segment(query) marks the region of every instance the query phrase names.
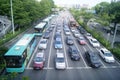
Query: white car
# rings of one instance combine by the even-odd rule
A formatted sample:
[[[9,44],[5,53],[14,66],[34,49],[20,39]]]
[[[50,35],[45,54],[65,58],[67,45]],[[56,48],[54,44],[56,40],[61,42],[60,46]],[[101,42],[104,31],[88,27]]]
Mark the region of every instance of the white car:
[[[105,48],[101,48],[99,52],[100,52],[100,56],[106,61],[104,62],[112,63],[116,62],[115,61],[114,57],[110,51]]]
[[[47,43],[48,43],[47,39],[41,39],[40,43],[39,44],[39,49],[46,49],[47,47]]]
[[[58,52],[57,54],[56,52],[55,65],[56,69],[66,69],[66,65],[64,55],[63,53]]]
[[[75,28],[71,28],[71,31],[74,32],[77,30]]]
[[[74,31],[73,33],[75,37],[80,37],[80,33],[78,31]]]
[[[100,47],[100,43],[94,38],[90,38],[92,39],[89,39],[90,44],[94,47]]]
[[[92,38],[92,35],[90,33],[86,33],[85,36],[88,40]]]
[[[70,31],[69,30],[65,30],[65,34],[68,35],[70,35]]]

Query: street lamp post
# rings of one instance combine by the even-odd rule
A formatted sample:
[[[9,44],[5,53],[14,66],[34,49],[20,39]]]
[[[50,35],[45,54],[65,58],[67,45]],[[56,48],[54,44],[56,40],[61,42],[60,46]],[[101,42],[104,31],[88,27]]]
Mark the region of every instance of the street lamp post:
[[[12,2],[12,0],[10,0],[11,8],[11,13],[12,23],[12,27],[13,35],[15,33],[14,28],[14,24],[13,13]]]
[[[114,47],[114,43],[117,31],[118,26],[116,24],[114,34],[111,46],[113,48]]]

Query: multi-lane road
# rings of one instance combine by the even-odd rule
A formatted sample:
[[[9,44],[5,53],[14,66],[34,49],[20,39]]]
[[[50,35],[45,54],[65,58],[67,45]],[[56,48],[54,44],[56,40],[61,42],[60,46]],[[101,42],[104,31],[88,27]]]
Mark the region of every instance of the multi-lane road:
[[[80,45],[77,41],[77,40],[73,35],[71,31],[71,36],[72,36],[74,40],[74,44],[78,50],[80,55],[80,61],[75,61],[71,60],[70,55],[69,57],[68,53],[69,55],[68,50],[69,45],[66,44],[66,36],[63,29],[63,21],[66,17],[65,13],[62,13],[56,18],[52,19],[51,23],[53,22],[55,22],[55,27],[50,34],[50,38],[48,40],[48,44],[47,49],[43,50],[39,50],[38,45],[36,47],[34,52],[29,61],[28,65],[26,67],[25,71],[19,75],[19,79],[18,80],[23,76],[28,76],[30,80],[120,80],[120,64],[116,59],[115,63],[109,64],[105,62],[104,61],[99,55],[99,48],[94,48],[90,45],[88,39],[87,41],[86,39],[87,43],[86,45]],[[87,51],[91,51],[96,52],[97,55],[100,59],[100,61],[102,65],[101,67],[96,69],[92,68],[88,65],[88,63],[85,58],[85,52]],[[38,52],[40,51],[44,52],[45,56],[45,64],[43,70],[34,70],[33,67],[33,61],[35,56],[37,52]],[[56,70],[55,67],[55,59],[56,53],[59,51],[64,53],[66,65],[68,67],[64,70]],[[54,37],[56,30],[57,24],[60,24],[61,26],[61,32],[63,48],[59,50],[55,49],[54,46],[54,41],[55,43]],[[37,37],[37,41],[39,45],[40,37],[39,37]],[[51,24],[50,25],[47,27],[51,27]],[[64,14],[64,16],[62,15]]]

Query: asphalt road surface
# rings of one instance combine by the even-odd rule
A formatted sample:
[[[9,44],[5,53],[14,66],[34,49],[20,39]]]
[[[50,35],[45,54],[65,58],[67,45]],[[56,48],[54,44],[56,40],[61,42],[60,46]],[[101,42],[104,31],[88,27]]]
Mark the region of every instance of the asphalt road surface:
[[[84,45],[85,46],[79,44],[76,39],[71,32],[71,34],[74,39],[74,45],[76,46],[80,53],[79,53],[81,58],[80,61],[75,61],[71,60],[69,55],[68,54],[68,44],[67,46],[65,39],[66,41],[66,36],[63,29],[63,20],[66,19],[67,16],[69,16],[69,13],[65,12],[61,12],[58,17],[53,19],[51,22],[55,22],[56,26],[52,31],[50,34],[50,37],[48,41],[48,45],[46,50],[42,50],[45,54],[45,65],[43,70],[34,70],[33,67],[33,60],[37,52],[39,52],[38,46],[36,47],[34,52],[27,66],[26,67],[25,71],[23,73],[19,74],[18,79],[19,80],[24,76],[28,76],[30,80],[120,80],[120,64],[116,59],[115,63],[109,64],[103,61],[103,60],[99,55],[99,48],[93,48],[86,39],[87,43],[88,44]],[[85,58],[85,55],[84,55],[86,51],[90,51],[89,50],[96,52],[97,55],[100,59],[100,61],[102,65],[101,67],[96,69],[92,68],[88,65],[88,63]],[[55,56],[57,51],[63,52],[65,56],[65,60],[67,68],[64,70],[56,70],[55,67]],[[62,37],[62,41],[63,47],[61,50],[56,50],[54,47],[54,37],[56,30],[57,24],[60,24],[62,32],[61,33]],[[39,42],[41,38],[38,37],[37,40],[39,45]],[[50,24],[49,27],[51,26]]]

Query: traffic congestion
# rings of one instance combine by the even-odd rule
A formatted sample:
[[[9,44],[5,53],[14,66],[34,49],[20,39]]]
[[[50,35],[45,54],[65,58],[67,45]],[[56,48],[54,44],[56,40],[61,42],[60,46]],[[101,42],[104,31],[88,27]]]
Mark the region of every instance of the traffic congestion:
[[[40,52],[44,54],[45,56],[44,63],[41,64],[43,65],[42,69],[76,69],[99,68],[111,68],[120,67],[120,64],[112,54],[112,53],[99,43],[91,34],[86,32],[87,33],[81,34],[77,28],[78,27],[72,27],[69,25],[69,21],[66,17],[62,16],[63,14],[51,20],[51,22],[47,29],[45,31],[42,37],[38,39],[38,45],[36,48],[35,52],[32,56],[31,60],[27,66],[26,70],[27,69],[33,69],[34,64],[33,65],[33,61],[35,63],[38,64],[38,68],[36,69],[41,69],[40,65],[41,63],[41,59],[38,60],[38,63],[37,61],[35,62],[34,61],[35,56],[39,54]],[[69,17],[68,15],[67,17]]]

